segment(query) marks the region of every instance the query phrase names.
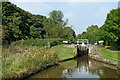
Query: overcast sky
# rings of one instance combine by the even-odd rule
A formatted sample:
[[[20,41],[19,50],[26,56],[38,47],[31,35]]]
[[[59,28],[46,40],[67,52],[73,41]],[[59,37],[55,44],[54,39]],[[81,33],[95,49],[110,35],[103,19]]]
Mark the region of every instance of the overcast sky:
[[[27,11],[28,11],[33,14],[38,14],[43,15],[48,17],[49,12],[53,10],[60,10],[62,11],[64,15],[64,19],[68,19],[69,20],[68,25],[72,25],[73,26],[72,29],[74,29],[75,33],[77,34],[81,33],[86,30],[87,27],[91,25],[98,25],[99,27],[103,25],[106,18],[108,12],[109,14],[110,10],[115,9],[118,7],[118,1],[120,0],[108,0],[110,1],[106,0],[89,0],[89,3],[88,0],[19,0],[13,1],[15,0],[10,0],[11,2],[15,4],[19,7]]]

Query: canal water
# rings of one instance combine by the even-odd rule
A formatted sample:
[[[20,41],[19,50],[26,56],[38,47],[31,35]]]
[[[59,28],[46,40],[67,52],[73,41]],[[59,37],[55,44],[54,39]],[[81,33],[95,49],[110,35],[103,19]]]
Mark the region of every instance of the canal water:
[[[114,66],[110,65],[104,63],[89,59],[87,56],[83,56],[75,59],[60,63],[60,65],[55,66],[40,72],[28,78],[117,78],[119,77],[118,72],[116,68]]]

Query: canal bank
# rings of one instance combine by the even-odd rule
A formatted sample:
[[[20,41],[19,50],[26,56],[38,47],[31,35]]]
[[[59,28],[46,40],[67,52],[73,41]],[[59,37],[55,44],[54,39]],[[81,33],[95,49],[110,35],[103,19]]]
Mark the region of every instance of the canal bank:
[[[71,60],[77,58],[77,56],[76,58],[77,52],[76,45],[72,44],[60,44],[62,45],[57,45],[50,48],[50,49],[51,52],[55,52],[57,54],[58,62],[57,64],[52,64],[45,67],[41,69],[41,68],[36,70],[31,73],[21,77],[19,78],[25,79],[29,78],[31,76],[43,71],[58,65],[63,62]]]
[[[102,62],[115,66],[120,70],[120,67],[117,62],[112,60],[106,59],[101,57],[102,54],[98,51],[98,46],[94,45],[90,45],[89,47],[89,51],[90,49],[88,56],[89,54],[89,58]]]
[[[95,52],[94,53],[91,53],[93,56],[89,55],[87,56],[86,54],[85,56],[82,56],[78,58],[78,57],[73,56],[73,57],[67,58],[66,59],[64,58],[65,59],[59,60],[59,65],[54,65],[54,66],[51,66],[48,68],[45,69],[45,70],[39,71],[35,73],[34,75],[27,77],[29,79],[29,78],[71,78],[69,74],[71,74],[72,75],[72,73],[71,70],[73,70],[74,71],[74,69],[70,69],[73,68],[72,66],[75,64],[75,65],[77,65],[77,69],[75,69],[75,72],[76,70],[79,70],[78,72],[80,73],[77,73],[77,74],[81,74],[81,75],[77,75],[77,77],[74,75],[74,77],[72,77],[72,78],[85,78],[85,77],[87,78],[118,78],[118,76],[117,75],[119,75],[117,69],[114,65],[111,65],[107,63],[107,64],[105,62],[104,63],[101,61],[100,60],[97,60],[97,58],[95,57]],[[61,64],[63,64],[66,65],[66,67],[69,66],[70,70],[69,69],[65,69],[65,70],[59,71],[61,69],[58,66],[61,66]],[[69,47],[71,49],[71,48],[75,48],[73,46],[70,47],[69,45],[61,45],[61,46],[63,46],[63,47],[61,47],[61,48]],[[81,68],[83,71],[84,69],[88,71],[85,71],[85,72],[79,72],[80,70],[78,67],[80,67],[81,65],[84,65],[84,66],[82,66]],[[73,61],[74,62],[74,60],[79,59],[79,61],[77,61],[77,63],[75,62],[75,63],[73,63],[69,61]],[[94,72],[92,73],[92,71],[90,73],[89,70],[92,70],[99,73],[98,73],[94,73]],[[102,65],[102,67],[99,70],[95,70]],[[82,73],[89,73],[89,75],[87,75],[87,77],[85,76],[85,74]],[[104,72],[104,76],[101,77],[100,75],[98,75],[98,73],[100,74],[103,75]],[[108,72],[111,71],[114,73],[114,75],[111,74],[111,73]],[[58,47],[60,48],[60,45],[59,44],[57,48],[58,49]],[[105,71],[104,70],[100,70],[103,69],[105,67]],[[90,74],[96,74],[94,76]],[[100,55],[100,53],[96,53]],[[85,65],[84,62],[81,61],[85,61]],[[92,63],[92,67],[90,67]],[[83,67],[88,66],[86,68]],[[56,47],[52,49],[55,49]],[[59,74],[59,75],[56,75],[56,74]],[[73,67],[76,68],[75,66]],[[69,65],[71,65],[70,67]],[[108,70],[106,71],[106,69]],[[108,76],[107,74],[109,74]],[[55,77],[54,75],[56,75]],[[75,52],[76,50],[74,51]],[[62,49],[61,50],[62,51]],[[66,62],[68,62],[66,63]],[[66,73],[64,74],[64,73]],[[66,74],[68,74],[66,75]],[[43,75],[41,76],[41,75]],[[69,77],[68,76],[69,75]],[[92,51],[93,52],[93,51]],[[67,54],[67,53],[66,53]],[[94,56],[94,57],[93,57]],[[101,58],[100,58],[101,59]],[[94,65],[93,65],[94,64]],[[63,68],[63,67],[62,67]],[[57,68],[57,69],[56,69]],[[83,69],[82,68],[83,68]],[[88,68],[89,68],[89,69]],[[87,69],[88,69],[88,70]],[[57,72],[57,73],[56,73]],[[69,73],[70,72],[70,73]],[[52,74],[51,74],[52,73]],[[54,73],[55,73],[55,74]],[[59,73],[60,73],[60,74]],[[47,75],[47,76],[46,76]],[[64,76],[63,75],[64,75]],[[97,75],[97,76],[96,75]],[[49,77],[48,77],[49,76]]]

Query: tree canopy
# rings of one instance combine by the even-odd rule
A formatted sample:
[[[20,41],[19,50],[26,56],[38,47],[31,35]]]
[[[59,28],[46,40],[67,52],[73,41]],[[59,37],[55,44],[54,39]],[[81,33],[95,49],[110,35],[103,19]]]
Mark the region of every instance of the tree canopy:
[[[75,36],[74,32],[75,33],[73,29],[69,27],[69,32],[66,32],[71,35],[73,36],[70,36],[66,37],[68,38],[63,37],[66,35],[64,31],[66,31],[66,30],[65,26],[66,28],[67,22],[69,20],[64,21],[63,19],[64,15],[62,12],[63,11],[58,10],[54,10],[49,13],[49,18],[46,18],[46,16],[38,15],[34,15],[29,12],[26,11],[9,2],[2,2],[2,29],[3,27],[2,33],[2,37],[3,41],[8,41],[9,43],[13,41],[24,39],[37,38],[41,39],[42,37],[42,39],[47,38],[59,38],[72,39],[69,37],[75,37],[74,34]]]

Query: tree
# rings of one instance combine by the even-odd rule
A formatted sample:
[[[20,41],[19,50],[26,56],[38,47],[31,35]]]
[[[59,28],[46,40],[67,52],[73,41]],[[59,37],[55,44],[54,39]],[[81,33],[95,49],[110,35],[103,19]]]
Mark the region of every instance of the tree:
[[[64,30],[65,26],[66,27],[68,21],[67,18],[65,22],[63,19],[64,15],[63,14],[60,10],[56,11],[58,10],[54,10],[49,14],[50,16],[50,18],[46,18],[46,16],[38,15],[34,15],[24,10],[9,2],[2,2],[2,24],[3,28],[2,33],[3,31],[2,37],[3,41],[8,41],[9,43],[13,41],[24,39],[25,41],[25,39],[36,38],[62,38],[64,37],[64,33],[66,32],[68,33],[67,35],[68,37],[66,38],[72,39],[75,35],[74,31],[71,28],[67,29]],[[0,10],[1,12],[1,7]]]
[[[13,41],[24,39],[28,39],[32,37],[30,36],[33,36],[33,38],[44,38],[45,32],[43,23],[46,19],[46,17],[41,15],[34,15],[28,12],[23,10],[15,5],[10,3],[11,2],[2,2],[2,20],[3,32],[3,36],[2,38],[5,42],[5,40],[10,42]],[[32,31],[36,30],[35,31],[35,32]],[[30,27],[33,26],[35,27]]]
[[[118,12],[120,9],[119,7],[118,9],[114,9],[110,11],[111,12],[107,14],[107,19],[106,17],[105,24],[100,28],[104,30],[105,30],[105,31],[107,35],[105,36],[107,36],[106,41],[108,44],[109,45],[114,45],[114,47],[116,43],[116,45],[119,44],[120,38],[120,29],[119,16],[119,12]],[[108,39],[107,40],[107,38],[108,38]],[[111,44],[112,43],[114,44]]]
[[[53,10],[53,11],[49,13],[49,18],[55,22],[57,24],[62,27],[65,27],[67,25],[68,21],[68,20],[67,18],[65,22],[63,19],[64,15],[62,12],[63,11],[57,10]]]
[[[2,25],[2,2],[0,2],[0,25]]]
[[[81,39],[82,35],[80,34],[78,34],[77,37],[77,39]]]
[[[65,27],[64,30],[63,36],[64,34],[63,38],[67,39],[68,40],[73,40],[76,36],[74,30],[70,27]]]
[[[56,11],[58,10],[53,10],[53,11],[49,13],[49,18],[55,22],[55,23],[60,24],[64,21],[62,20],[64,16],[62,12],[60,10]]]
[[[87,32],[84,31],[81,35],[81,39],[88,39],[87,36]]]
[[[98,41],[99,40],[99,36],[96,35],[98,28],[98,26],[96,25],[93,25],[89,26],[86,30],[86,32],[84,32],[81,34],[81,38],[84,39],[88,39],[90,41],[88,42]]]

